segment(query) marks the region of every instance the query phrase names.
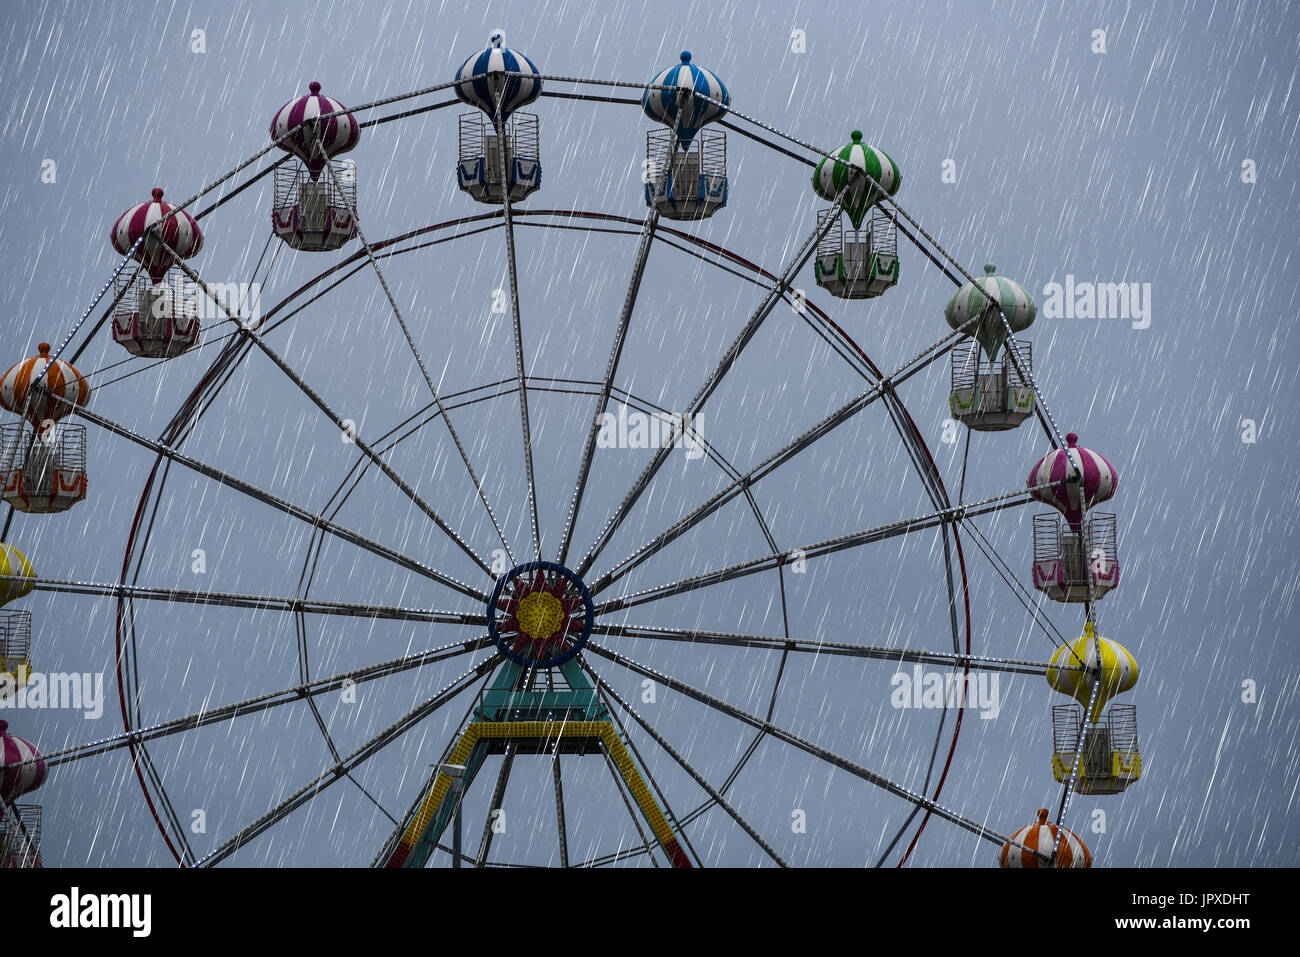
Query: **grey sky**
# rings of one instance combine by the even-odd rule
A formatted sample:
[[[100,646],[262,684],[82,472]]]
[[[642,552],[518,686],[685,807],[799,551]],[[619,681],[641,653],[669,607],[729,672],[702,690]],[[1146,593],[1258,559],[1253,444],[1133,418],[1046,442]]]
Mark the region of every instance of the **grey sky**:
[[[63,338],[118,262],[107,240],[114,218],[161,185],[178,202],[264,146],[271,115],[313,79],[349,107],[446,81],[496,26],[545,73],[646,82],[686,49],[727,83],[735,108],[821,147],[839,147],[858,128],[902,168],[900,203],[970,271],[992,261],[1039,299],[1034,365],[1057,421],[1116,464],[1122,586],[1100,604],[1100,629],[1136,655],[1144,778],[1122,797],[1078,797],[1070,818],[1102,865],[1296,866],[1297,690],[1297,441],[1286,410],[1294,369],[1298,18],[1286,4],[784,3],[743,4],[485,3],[70,4],[5,2],[0,20],[0,80],[10,112],[0,131],[0,251],[12,278],[0,291],[7,364]],[[786,578],[792,636],[950,650],[940,540],[930,533],[832,556]],[[189,836],[200,855],[328,765],[331,757],[308,710],[296,705],[158,744],[151,753],[179,815],[203,810],[207,832]],[[294,684],[299,669],[289,616],[140,604],[138,613],[143,710],[150,721]],[[140,582],[280,595],[295,593],[310,539],[307,527],[173,468]],[[381,435],[427,400],[427,391],[373,275],[363,271],[269,337],[362,436]],[[322,508],[358,454],[263,356],[246,360],[184,449],[310,509]],[[754,489],[782,550],[931,510],[885,413],[877,407]],[[514,375],[511,323],[491,306],[506,277],[499,229],[382,264],[438,387],[451,392]],[[636,248],[635,236],[520,228],[521,307],[531,372],[599,379]],[[798,752],[764,741],[728,794],[792,864],[873,864],[910,807]],[[668,247],[655,247],[629,339],[621,385],[671,411],[682,408],[763,293]],[[790,310],[780,306],[705,411],[701,432],[745,470],[863,387]],[[890,707],[892,665],[803,657],[784,671],[773,721],[916,788],[923,784],[939,714]],[[1002,676],[997,718],[967,712],[942,802],[1009,834],[1058,798],[1050,769],[1050,706],[1064,701],[1039,678]],[[641,219],[640,173],[649,122],[637,108],[544,98],[530,108],[541,116],[543,187],[526,209],[588,209]],[[371,241],[487,209],[455,189],[456,107],[364,131],[357,150],[361,223]],[[41,791],[47,864],[170,864],[123,752],[57,768]],[[16,518],[9,538],[45,577],[113,581],[151,457],[91,427],[89,499],[65,515]],[[815,225],[810,169],[729,132],[730,204],[710,221],[683,227],[778,272]],[[4,712],[14,730],[47,751],[119,731],[112,601],[38,593],[8,607],[33,611],[37,670],[105,673],[108,702],[99,721],[68,711]],[[815,289],[810,266],[797,281],[886,371],[941,337],[950,283],[904,242],[900,285],[875,301],[841,303]],[[357,788],[342,782],[234,857],[239,864],[366,864],[392,827]],[[765,711],[779,662],[769,653],[609,638],[609,645],[751,711]],[[517,555],[528,549],[516,402],[512,395],[453,414]],[[663,689],[647,704],[639,677],[592,661],[715,784],[747,749],[753,732]],[[368,475],[337,520],[482,588],[489,582],[384,479]],[[626,612],[627,622],[781,634],[777,578],[770,574]],[[547,394],[533,402],[545,557],[557,544],[592,399]],[[485,555],[495,536],[444,428],[433,424],[394,454],[393,463]],[[308,619],[311,669],[318,676],[473,636],[465,628]],[[469,601],[338,542],[326,544],[312,596],[477,611]],[[461,673],[469,658],[358,688],[359,702],[321,701],[323,717],[345,754]],[[96,391],[95,410],[155,437],[216,353],[212,346]],[[270,190],[263,182],[206,219],[197,269],[210,281],[247,281],[267,244]],[[731,505],[626,580],[634,590],[768,551],[743,503]],[[968,538],[974,653],[1047,659],[1051,646]],[[364,767],[357,779],[394,815],[404,811],[469,705],[460,698]],[[605,769],[596,758],[564,761],[574,856],[596,856],[638,840]],[[713,466],[676,457],[603,557],[618,560],[726,482]],[[554,863],[550,772],[535,758],[512,776],[500,858]],[[1032,421],[1013,433],[975,435],[967,468],[968,500],[1018,489],[1047,442]],[[1150,323],[1042,315],[1044,287],[1068,281],[1149,283]],[[940,361],[899,390],[956,496],[963,445],[943,443],[948,367]],[[644,451],[603,450],[576,534],[584,550],[645,461]],[[756,866],[768,859],[715,807],[686,832],[705,862]],[[995,847],[932,820],[911,863],[989,867]],[[1034,507],[978,520],[979,528],[1027,583]],[[341,257],[283,250],[262,298],[267,307]],[[651,771],[683,817],[703,795],[654,745],[638,739]],[[489,762],[466,809],[476,843],[497,765]],[[127,357],[102,334],[77,363],[86,374]],[[1067,638],[1083,626],[1075,606],[1046,609]],[[439,93],[362,119],[447,98]],[[134,365],[93,376],[96,387]]]

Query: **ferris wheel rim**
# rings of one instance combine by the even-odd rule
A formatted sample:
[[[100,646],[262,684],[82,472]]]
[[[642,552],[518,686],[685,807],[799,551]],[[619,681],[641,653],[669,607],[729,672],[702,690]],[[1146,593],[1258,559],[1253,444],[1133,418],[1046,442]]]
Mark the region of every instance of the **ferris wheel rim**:
[[[454,85],[455,80],[453,83],[443,84],[428,88],[427,90],[417,91],[414,93],[400,95],[395,97],[391,97],[357,108],[358,110],[371,108],[375,106],[419,95],[448,87]],[[732,111],[734,115],[738,116],[756,123],[760,126],[770,131],[781,135],[792,142],[805,147],[811,149],[815,152],[821,152],[814,147],[793,138],[786,134],[782,134],[777,130],[762,123],[735,111]],[[597,83],[605,85],[626,86],[630,84],[622,83],[616,81],[597,81],[579,78],[567,77],[556,77],[552,79],[558,79],[567,80],[580,83]],[[920,447],[925,449],[926,455],[930,459],[933,469],[933,460],[923,439],[920,438],[918,432],[915,428],[915,423],[911,421],[910,413],[907,417],[912,428],[912,433],[916,438]],[[968,591],[964,573],[964,562],[963,564],[963,590],[967,591],[966,600],[968,605]],[[937,474],[937,469],[934,469],[935,477],[938,482],[942,483],[942,477]],[[520,389],[524,388],[522,373],[521,373]],[[510,213],[507,203],[506,213],[507,219]],[[968,631],[967,639],[969,643],[970,632],[968,624],[967,633]],[[438,104],[431,108],[439,108],[442,104]],[[958,532],[954,525],[954,533]],[[951,584],[951,575],[949,575],[949,580]],[[956,262],[949,257],[950,261]],[[525,425],[526,423],[526,412],[525,414]],[[233,174],[228,174],[226,178],[230,177],[228,176]],[[246,162],[244,166],[249,165]],[[945,539],[945,548],[946,546],[946,537]],[[859,348],[857,351],[862,352]],[[261,151],[266,153],[266,150]],[[953,743],[955,745],[955,739]]]
[[[719,254],[765,278],[775,278],[765,268],[731,251],[702,237],[668,227],[664,230],[692,244]],[[564,219],[593,219],[620,222],[627,225],[635,225],[639,222],[633,217],[613,213],[566,209],[549,210],[519,210],[516,214],[525,217],[551,216]],[[503,214],[496,211],[469,217],[457,217],[451,220],[403,233],[375,244],[376,249],[385,248],[398,242],[441,229],[477,221],[497,219]],[[855,352],[878,377],[881,373],[860,345],[815,304],[810,302],[809,306],[829,324],[838,338]],[[359,261],[362,256],[355,254],[346,260],[331,267],[290,293],[268,313],[267,319],[291,300],[305,293],[327,275]],[[921,448],[925,449],[932,473],[939,482],[943,481],[928,447],[907,410],[900,402],[913,435]],[[971,633],[969,623],[969,589],[963,556],[961,563],[961,576],[967,627],[966,645],[969,654]],[[955,749],[960,728],[960,717],[962,709],[958,709],[958,720],[949,747],[949,752],[942,777],[946,778],[947,769]],[[142,494],[142,507],[161,461],[160,456]],[[124,559],[124,569],[130,558],[134,536],[134,527]],[[148,794],[148,789],[137,765],[137,777],[144,793]],[[123,692],[122,674],[120,664],[118,674],[119,694]],[[166,829],[155,813],[155,822],[165,835]],[[960,531],[954,524],[953,528],[960,548]],[[119,611],[128,603],[126,599],[119,598]],[[942,791],[942,780],[935,792],[936,798]],[[127,730],[131,730],[129,723],[123,722]]]
[[[1027,378],[1029,386],[1037,400],[1035,409],[1038,419],[1049,439],[1055,445],[1059,447],[1062,443],[1059,431],[1048,407],[1023,360],[1020,356],[1013,339],[1008,347],[1018,371]],[[356,107],[355,111],[367,110],[409,99],[457,86],[459,80],[455,80],[448,83],[443,83],[420,90],[388,97]],[[730,114],[738,118],[746,121],[783,139],[789,143],[819,154],[824,152],[820,148],[738,111],[730,110]],[[930,234],[925,231],[916,220],[899,207],[892,199],[888,198],[895,211],[895,216],[900,215],[913,225],[955,269],[968,279],[971,279],[959,262],[938,244]],[[538,79],[544,78],[550,81],[555,81],[602,86],[627,87],[640,87],[644,88],[645,84],[567,76],[555,76],[547,74],[537,74]],[[264,148],[247,161],[240,165],[184,203],[180,208],[184,209],[219,185],[228,180],[238,172],[252,164],[259,157],[265,154],[281,143],[279,140]],[[367,126],[388,121],[406,116],[442,108],[446,106],[455,105],[453,100],[405,111],[406,112],[373,120],[361,125]],[[901,414],[907,418],[911,427],[911,432],[916,434],[918,447],[923,450],[933,467],[933,459],[929,447],[919,435],[908,411],[900,402],[899,407]],[[925,254],[927,258],[951,279],[957,282],[955,278],[939,260],[927,249],[918,242],[915,237],[908,236],[921,252]],[[757,137],[752,136],[748,131],[740,130],[745,135],[757,139],[765,145],[797,160],[807,162],[807,158],[801,157],[790,151]],[[971,631],[969,620],[969,594],[965,579],[965,564],[963,558],[961,564],[967,616],[967,647],[969,652],[969,647]],[[82,323],[94,308],[99,299],[105,294],[103,290],[81,318],[74,326],[73,330],[64,341],[65,346],[75,336]],[[1074,779],[1072,774],[1070,782],[1066,787],[1061,810],[1058,815],[1058,825],[1068,805],[1074,783]],[[955,537],[960,535],[960,526],[963,518],[962,509],[953,510],[955,520],[950,523]],[[1094,605],[1092,599],[1092,584],[1088,581],[1089,599],[1087,607],[1087,615],[1090,625],[1094,619]],[[577,99],[599,99],[601,98],[558,93],[552,90],[543,91],[543,95],[566,97]],[[264,173],[259,175],[236,189],[234,193],[239,192],[251,185]],[[523,391],[526,387],[526,379],[521,370],[519,381],[519,387],[522,397]],[[129,262],[125,257],[115,270],[115,275],[121,271]],[[942,486],[943,478],[934,467],[934,479]],[[948,586],[952,586],[951,562],[948,560]],[[956,745],[956,739],[955,734],[949,754],[949,764]],[[836,157],[826,152],[824,158],[833,162],[837,162]],[[212,205],[218,206],[225,202],[231,196],[225,196]],[[973,539],[979,545],[979,537],[978,528],[971,526],[976,535]],[[161,460],[155,462],[154,469],[150,474],[153,479]],[[120,602],[126,598],[125,592],[118,592],[120,611]],[[1002,324],[1007,327],[1009,336],[1011,331],[1004,315]],[[946,550],[948,546],[946,535],[947,523],[945,529],[944,545]],[[610,102],[622,102],[612,97],[605,97]],[[918,474],[922,474],[921,466],[915,463]],[[721,124],[728,128],[737,129],[726,122]],[[507,203],[505,214],[509,219],[510,213]],[[960,538],[956,537],[957,547],[960,551]],[[932,809],[927,809],[926,817],[927,821]],[[171,466],[173,459],[168,459],[167,468]],[[286,156],[281,158],[279,162],[283,162],[290,157]],[[908,235],[905,229],[900,227],[900,232]],[[960,722],[962,712],[958,711],[958,722]],[[704,96],[701,98],[713,102],[710,97]],[[988,556],[988,552],[980,545],[981,550]],[[946,489],[941,489],[946,500]],[[954,622],[954,640],[957,629]],[[285,136],[289,135],[295,131],[287,131]],[[525,427],[527,424],[527,415],[525,411]],[[59,352],[63,350],[63,345],[59,345]],[[964,464],[963,466],[963,490],[964,488]],[[969,670],[969,655],[967,661],[967,670]],[[120,678],[120,661],[119,663],[119,680]],[[1080,735],[1084,732],[1081,726]],[[327,114],[332,117],[337,114]],[[970,436],[968,432],[968,447]],[[12,509],[9,517],[12,518]],[[142,494],[142,502],[145,500]],[[144,782],[141,778],[142,787]],[[382,274],[380,278],[382,283]]]

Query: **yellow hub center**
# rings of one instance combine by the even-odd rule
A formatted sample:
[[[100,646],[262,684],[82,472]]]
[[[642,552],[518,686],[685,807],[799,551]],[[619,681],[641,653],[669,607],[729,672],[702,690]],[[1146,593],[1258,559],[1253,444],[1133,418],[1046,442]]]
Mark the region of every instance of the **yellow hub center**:
[[[530,592],[521,599],[516,614],[521,630],[533,640],[543,640],[551,637],[561,627],[565,616],[560,600],[553,594],[544,591]]]

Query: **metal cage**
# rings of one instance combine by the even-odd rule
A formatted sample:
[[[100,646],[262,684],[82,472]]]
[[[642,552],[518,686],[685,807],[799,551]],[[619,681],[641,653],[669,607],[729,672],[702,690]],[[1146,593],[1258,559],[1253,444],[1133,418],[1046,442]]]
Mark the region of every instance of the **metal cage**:
[[[846,228],[840,209],[833,207],[819,211],[817,219],[819,230],[826,227],[828,218],[835,218],[819,241],[814,261],[816,283],[837,298],[850,299],[875,298],[898,282],[897,229],[895,220],[878,206],[873,206],[863,229]]]
[[[170,358],[185,352],[199,341],[201,325],[198,287],[181,270],[174,268],[169,270],[160,283],[155,284],[147,274],[141,272],[133,278],[130,271],[124,269],[114,280],[115,305],[112,318],[112,337],[133,355],[151,359]]]
[[[699,131],[684,148],[669,129],[647,131],[646,154],[643,176],[646,205],[658,208],[661,216],[676,220],[697,220],[707,218],[726,205],[729,191],[725,132]]]
[[[950,409],[954,418],[976,431],[1001,431],[1014,428],[1034,413],[1034,390],[1006,348],[1000,358],[990,362],[978,341],[953,348],[950,361]],[[1032,372],[1032,344],[1026,340],[1013,340],[1025,365],[1024,373]]]
[[[357,207],[357,166],[352,160],[333,160],[333,176],[327,168],[313,178],[309,170],[301,163],[288,164],[275,169],[272,224],[275,234],[292,248],[304,251],[330,251],[340,248],[357,234],[357,224],[353,214]]]
[[[1079,532],[1062,522],[1061,517],[1053,514],[1041,514],[1033,516],[1033,584],[1055,601],[1075,603],[1088,601],[1090,580],[1093,599],[1099,599],[1119,584],[1116,519],[1114,513],[1089,513]]]
[[[0,869],[42,868],[40,850],[42,827],[42,808],[37,805],[15,805],[9,808],[0,807]]]
[[[1136,706],[1125,704],[1112,704],[1101,716],[1099,721],[1088,725],[1084,731],[1079,754],[1075,750],[1080,741],[1080,730],[1083,723],[1083,708],[1072,703],[1052,707],[1054,778],[1061,783],[1068,781],[1072,770],[1076,770],[1076,790],[1085,794],[1118,794],[1140,778],[1141,764],[1138,736]]]
[[[38,514],[61,512],[85,498],[87,487],[86,462],[86,426],[59,421],[50,423],[39,432],[29,432],[20,424],[0,426],[0,476],[3,480],[3,500],[17,510]]]
[[[459,118],[457,178],[458,186],[479,202],[501,205],[504,201],[501,165],[503,159],[495,125],[481,112],[462,113]],[[515,113],[504,124],[504,154],[506,186],[511,203],[522,201],[541,187],[541,176],[538,116],[530,113]]]
[[[30,669],[31,617],[28,611],[0,612],[0,699],[6,697],[8,693],[26,684]]]

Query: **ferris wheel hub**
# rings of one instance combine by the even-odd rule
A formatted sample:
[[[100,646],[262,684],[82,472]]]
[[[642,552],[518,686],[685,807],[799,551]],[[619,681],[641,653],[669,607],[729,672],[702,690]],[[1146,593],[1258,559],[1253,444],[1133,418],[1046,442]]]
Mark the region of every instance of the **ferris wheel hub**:
[[[594,608],[589,589],[574,572],[557,563],[536,561],[520,565],[500,577],[488,603],[488,618],[490,635],[502,653],[512,661],[530,668],[554,667],[572,659],[581,649],[589,638],[594,620]]]

